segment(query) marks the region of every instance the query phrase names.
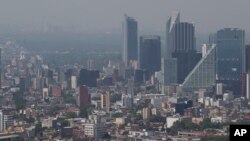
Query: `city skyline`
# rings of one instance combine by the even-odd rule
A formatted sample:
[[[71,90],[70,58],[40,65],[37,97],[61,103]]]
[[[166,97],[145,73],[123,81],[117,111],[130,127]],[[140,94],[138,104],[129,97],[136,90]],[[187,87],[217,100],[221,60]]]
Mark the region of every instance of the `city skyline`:
[[[125,1],[119,0],[106,0],[105,2],[99,1],[85,1],[76,0],[72,2],[64,0],[47,1],[49,0],[35,2],[31,0],[26,0],[20,1],[14,0],[12,1],[6,1],[1,3],[0,10],[0,19],[2,19],[0,26],[9,27],[22,27],[22,29],[28,30],[34,25],[44,26],[44,23],[49,23],[51,24],[65,26],[69,28],[74,27],[79,27],[85,30],[97,30],[109,32],[113,30],[119,30],[122,19],[122,15],[126,13],[139,21],[140,26],[139,30],[143,30],[150,29],[157,32],[162,31],[165,27],[165,23],[168,17],[171,15],[172,11],[178,11],[183,14],[182,16],[185,21],[189,21],[195,24],[198,32],[205,33],[209,33],[224,27],[238,27],[250,32],[249,23],[250,25],[250,20],[247,19],[248,15],[248,9],[249,1],[245,0],[236,1],[232,0],[227,0],[227,5],[224,5],[225,0],[220,1],[216,1],[216,5],[211,1],[201,1],[197,0],[183,1],[171,1],[160,0],[156,1],[148,0],[144,0],[141,6],[141,0],[130,1],[132,0]],[[156,9],[149,10],[151,6],[159,7]]]
[[[123,141],[131,140],[138,141],[150,140],[175,141],[225,141],[232,140],[233,127],[248,126],[250,119],[250,48],[246,35],[250,34],[250,21],[247,17],[249,2],[242,0],[242,2],[230,0],[212,1],[190,0],[186,1],[162,0],[111,0],[99,1],[75,0],[70,2],[66,0],[48,0],[38,1],[30,0],[16,1],[1,2],[0,10],[0,140],[51,140],[88,141],[92,140]],[[234,138],[236,133],[240,129],[235,129]],[[246,135],[242,135],[239,139],[243,139]],[[244,127],[244,133],[248,133]]]

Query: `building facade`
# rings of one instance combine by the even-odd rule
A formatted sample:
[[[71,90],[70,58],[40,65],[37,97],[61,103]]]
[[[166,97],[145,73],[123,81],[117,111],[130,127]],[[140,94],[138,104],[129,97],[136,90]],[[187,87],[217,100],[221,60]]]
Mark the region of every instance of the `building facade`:
[[[139,59],[140,68],[148,71],[151,75],[158,71],[160,71],[161,67],[161,43],[160,36],[141,36],[140,39]]]
[[[127,67],[130,61],[139,59],[138,58],[138,29],[137,21],[131,17],[124,15],[123,28],[123,61]]]
[[[227,88],[228,89],[232,91],[236,94],[240,94],[240,79],[243,74],[245,71],[245,34],[244,30],[232,28],[226,28],[218,31],[217,34],[216,63],[216,67],[217,81],[225,84]]]
[[[213,87],[214,85],[215,87],[216,79],[216,46],[215,44],[213,45],[205,45],[207,50],[205,54],[204,53],[202,58],[197,64],[194,68],[189,74],[184,81],[182,85],[183,88],[186,89],[192,90],[197,89],[208,89]]]
[[[246,45],[246,64],[245,62],[246,68],[246,72],[249,72],[250,70],[250,45]]]
[[[88,87],[86,85],[82,85],[81,87],[80,85],[80,93],[79,98],[80,102],[79,100],[80,107],[85,106],[89,104],[90,104],[90,96],[88,92]]]

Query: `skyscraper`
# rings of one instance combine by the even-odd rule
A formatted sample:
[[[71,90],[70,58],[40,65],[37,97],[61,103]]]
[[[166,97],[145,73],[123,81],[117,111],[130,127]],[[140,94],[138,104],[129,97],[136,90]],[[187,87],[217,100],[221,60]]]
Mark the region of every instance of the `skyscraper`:
[[[90,104],[90,96],[88,92],[88,87],[84,85],[83,85],[81,86],[80,87],[80,93],[79,97],[80,95],[79,101],[80,99],[79,104],[80,102],[80,107],[85,106],[89,104]]]
[[[165,53],[166,51],[165,56],[166,54],[165,58],[171,58],[172,54],[172,53],[174,50],[173,45],[174,33],[173,29],[174,25],[180,22],[180,14],[178,12],[174,12],[170,18],[168,19],[166,27],[166,46]]]
[[[227,88],[232,91],[236,94],[240,94],[240,78],[245,71],[245,34],[244,30],[232,28],[224,28],[226,29],[222,29],[217,32],[217,37],[216,60],[216,65],[217,71],[216,69],[217,77],[217,81],[226,84]]]
[[[200,59],[201,55],[196,52],[195,26],[191,23],[185,22],[180,22],[180,14],[177,12],[172,15],[167,22],[166,35],[166,52],[164,57],[167,58],[176,58],[177,60],[177,83],[181,84],[190,72]]]
[[[176,84],[177,82],[177,59],[173,58],[164,59],[163,57],[161,64],[162,62],[161,68],[163,69],[161,69],[163,76],[163,82],[164,86],[166,86],[170,84]]]
[[[101,96],[101,107],[104,111],[109,112],[110,108],[110,96],[109,92],[105,93],[102,93]]]
[[[160,71],[161,67],[161,41],[159,36],[141,36],[140,39],[139,59],[140,68],[143,69],[148,70],[151,75],[155,73],[156,71]]]
[[[246,64],[245,62],[246,66],[246,72],[249,72],[250,70],[250,45],[246,45]]]
[[[128,65],[130,61],[139,59],[138,58],[138,36],[137,21],[131,17],[124,15],[123,28],[123,60],[126,66]]]
[[[166,35],[166,58],[171,58],[173,52],[188,52],[192,50],[196,50],[195,47],[196,42],[195,35],[195,28],[193,24],[192,23],[184,22],[180,22],[180,14],[178,13],[174,13],[169,19],[167,22]]]
[[[215,85],[216,75],[215,76],[216,68],[216,45],[204,45],[203,49],[204,48],[208,49],[207,50],[203,55],[202,59],[201,59],[190,73],[186,78],[182,85],[183,88],[186,89],[190,90],[199,89],[206,89],[211,88]]]
[[[184,52],[174,52],[172,55],[172,57],[177,59],[177,82],[178,84],[182,84],[185,79],[187,76],[199,61],[200,60],[202,55],[193,50],[194,51]]]
[[[85,85],[89,87],[96,87],[97,83],[97,78],[99,78],[99,71],[95,70],[93,70],[81,69],[79,75],[77,83],[78,86]]]

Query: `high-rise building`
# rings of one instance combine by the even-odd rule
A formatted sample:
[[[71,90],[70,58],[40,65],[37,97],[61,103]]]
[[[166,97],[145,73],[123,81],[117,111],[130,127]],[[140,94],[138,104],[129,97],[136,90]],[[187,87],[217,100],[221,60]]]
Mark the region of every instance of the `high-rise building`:
[[[246,45],[246,64],[245,62],[246,66],[246,72],[250,72],[250,45]]]
[[[161,69],[163,76],[163,82],[164,86],[166,86],[170,84],[176,84],[177,82],[177,59],[175,58],[168,58],[166,59],[162,58],[162,62]]]
[[[244,30],[239,29],[225,28],[226,29],[222,29],[217,32],[217,38],[216,59],[216,67],[217,81],[226,85],[226,88],[232,91],[236,94],[240,95],[240,79],[243,74],[245,71],[245,34]]]
[[[97,78],[99,78],[99,71],[95,70],[93,70],[81,69],[79,75],[78,81],[77,84],[78,86],[85,85],[89,87],[96,87],[97,83]]]
[[[159,36],[141,36],[140,39],[139,59],[140,68],[143,69],[148,70],[151,75],[155,73],[156,71],[160,71],[161,67],[161,41]]]
[[[11,115],[4,115],[3,118],[3,129],[6,130],[10,127],[14,125],[14,123],[13,116]]]
[[[80,86],[79,101],[80,107],[85,106],[89,104],[90,104],[90,96],[88,92],[88,87],[86,85],[82,85],[83,86]]]
[[[105,93],[102,93],[101,96],[101,107],[104,111],[109,112],[110,108],[110,96],[109,92]]]
[[[186,89],[190,90],[201,89],[207,89],[211,88],[215,85],[216,77],[216,55],[216,46],[215,44],[213,45],[203,45],[208,49],[201,59],[194,68],[189,74],[184,81],[182,85],[183,88]]]
[[[84,132],[87,137],[89,137],[97,139],[102,139],[105,135],[106,128],[104,124],[99,120],[101,120],[100,117],[99,117],[96,115],[91,115],[89,116],[89,120],[88,122],[83,124],[84,128]]]
[[[127,108],[131,108],[133,104],[133,99],[131,95],[127,95],[123,94],[122,97],[122,106],[126,107]]]
[[[178,13],[174,13],[169,19],[167,22],[166,35],[166,54],[165,58],[171,58],[173,52],[188,52],[194,50],[196,50],[195,28],[192,23],[182,22],[180,22],[180,14]]]
[[[74,89],[74,91],[77,87],[77,77],[75,76],[71,76],[71,89]]]
[[[126,66],[128,65],[130,61],[139,59],[138,58],[138,32],[137,21],[131,17],[124,15],[123,28],[123,60]]]
[[[196,52],[197,51],[190,51],[188,52],[174,52],[172,55],[172,57],[177,59],[177,82],[178,84],[182,84],[185,79],[187,76],[200,60],[202,56],[201,54]]]
[[[174,31],[173,29],[174,25],[180,22],[180,16],[179,12],[174,12],[170,18],[168,19],[166,27],[166,46],[165,53],[167,55],[163,57],[167,58],[171,58],[172,54],[173,50],[174,51],[173,45],[174,41],[173,43],[174,35]]]

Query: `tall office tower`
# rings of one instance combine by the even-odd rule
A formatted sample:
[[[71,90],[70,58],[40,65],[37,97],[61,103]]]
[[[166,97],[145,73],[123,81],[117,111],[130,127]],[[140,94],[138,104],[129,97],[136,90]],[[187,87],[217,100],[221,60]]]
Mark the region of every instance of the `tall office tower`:
[[[242,75],[245,71],[245,34],[244,30],[238,29],[225,28],[218,31],[217,32],[217,40],[216,57],[217,55],[216,65],[217,71],[216,69],[217,76],[217,80],[218,82],[226,84],[227,89],[232,91],[236,94],[240,95],[240,79]]]
[[[197,64],[194,68],[189,74],[186,78],[182,85],[183,89],[189,90],[202,89],[206,89],[213,88],[214,84],[215,86],[216,76],[216,46],[215,44],[213,45],[204,45],[207,50],[205,54],[204,53],[202,58]]]
[[[163,82],[164,86],[167,86],[171,84],[176,84],[177,82],[177,59],[173,58],[170,58],[166,59],[162,58],[162,62],[161,69],[163,76]]]
[[[90,104],[90,96],[88,92],[88,87],[84,85],[83,85],[81,86],[80,87],[80,93],[79,98],[80,102],[79,100],[80,106],[80,107],[85,106],[89,104]]]
[[[166,52],[165,55],[167,55],[163,57],[167,58],[171,58],[172,54],[172,53],[174,50],[174,41],[173,43],[174,37],[174,28],[173,28],[175,24],[180,23],[180,14],[178,12],[174,12],[170,18],[168,19],[166,27],[166,48],[164,52]]]
[[[250,99],[250,73],[249,71],[246,75],[246,97],[249,101]]]
[[[246,72],[250,72],[250,45],[246,45]]]
[[[126,15],[124,15],[123,28],[123,60],[126,66],[128,65],[130,61],[139,59],[138,58],[138,34],[137,21],[134,19]]]
[[[166,37],[166,58],[171,58],[173,52],[188,52],[194,50],[196,50],[195,46],[196,46],[195,32],[195,28],[193,24],[185,22],[180,22],[180,14],[178,13],[176,13],[172,16],[171,16],[167,22]]]
[[[149,71],[150,75],[154,74],[156,71],[160,71],[161,67],[161,41],[159,36],[141,36],[140,39],[139,60],[140,68],[143,69],[144,69]]]
[[[109,92],[105,93],[102,93],[101,96],[101,107],[104,111],[109,112],[110,108],[110,96]]]

